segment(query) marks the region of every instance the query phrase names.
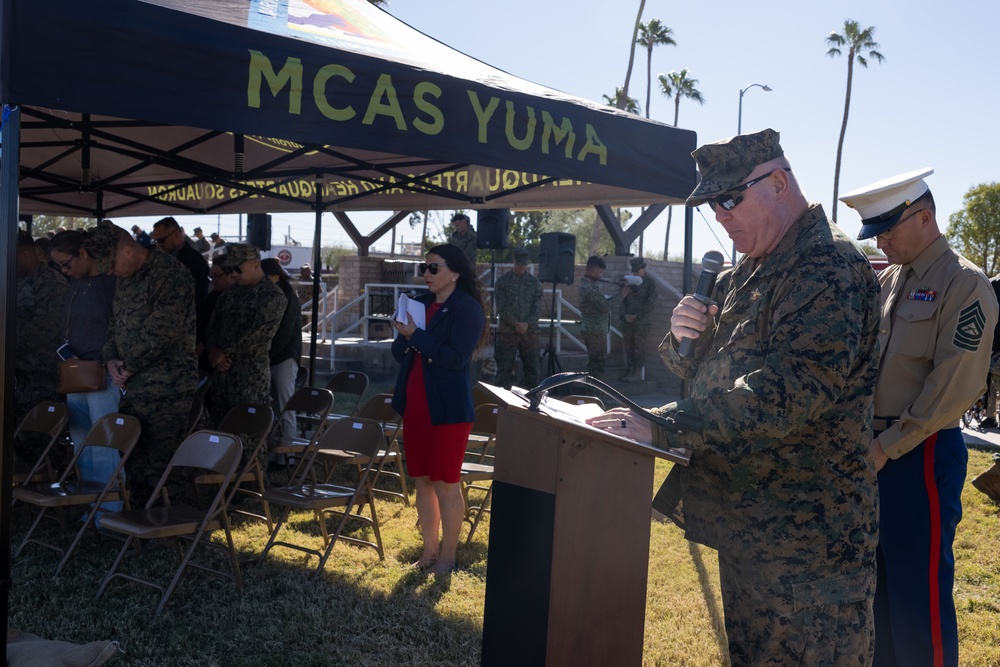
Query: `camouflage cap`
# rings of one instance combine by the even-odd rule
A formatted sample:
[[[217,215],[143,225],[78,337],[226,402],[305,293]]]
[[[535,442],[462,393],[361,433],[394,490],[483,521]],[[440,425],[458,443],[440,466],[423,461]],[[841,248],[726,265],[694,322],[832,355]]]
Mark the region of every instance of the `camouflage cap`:
[[[698,164],[702,179],[685,202],[688,207],[697,206],[716,196],[732,190],[749,176],[755,167],[768,161],[783,157],[784,153],[779,144],[779,133],[770,128],[757,133],[735,136],[719,142],[703,145],[692,153]]]
[[[111,268],[114,261],[116,249],[120,240],[123,236],[131,238],[126,230],[105,219],[100,221],[91,231],[89,236],[81,245],[96,262],[98,270],[102,273],[107,273]]]
[[[523,248],[514,248],[513,255],[514,263],[520,265],[529,265],[529,254],[527,250]]]
[[[227,247],[227,258],[222,265],[224,269],[232,269],[240,266],[247,261],[260,259],[260,252],[254,245],[239,243],[237,244],[232,244]]]
[[[630,260],[631,269],[634,271],[638,271],[640,269],[645,267],[646,263],[644,259],[639,257],[637,257]]]

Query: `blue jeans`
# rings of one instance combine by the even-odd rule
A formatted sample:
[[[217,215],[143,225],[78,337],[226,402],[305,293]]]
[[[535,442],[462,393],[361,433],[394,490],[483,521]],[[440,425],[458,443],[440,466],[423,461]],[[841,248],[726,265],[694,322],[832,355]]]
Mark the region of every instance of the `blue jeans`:
[[[75,450],[79,448],[93,425],[103,416],[118,411],[121,394],[120,390],[108,375],[106,382],[108,386],[103,390],[94,392],[67,394],[66,401],[69,413],[69,429]],[[106,482],[112,475],[120,460],[120,456],[117,450],[104,447],[89,447],[80,456],[78,463],[82,478],[89,481]],[[103,508],[108,511],[119,511],[123,508],[121,501],[103,503]]]
[[[295,382],[299,367],[299,363],[295,358],[291,358],[270,367],[271,375],[271,386],[272,406],[275,420],[295,391]],[[296,416],[294,412],[288,412],[282,416],[281,423],[276,424],[271,435],[271,442],[276,442],[282,437],[293,437],[296,432]]]

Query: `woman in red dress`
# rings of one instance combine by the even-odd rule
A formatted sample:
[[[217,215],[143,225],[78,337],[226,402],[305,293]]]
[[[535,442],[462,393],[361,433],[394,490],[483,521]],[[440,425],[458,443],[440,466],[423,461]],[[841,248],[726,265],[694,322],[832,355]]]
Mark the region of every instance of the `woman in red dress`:
[[[414,479],[417,497],[416,502],[424,551],[415,566],[434,574],[450,572],[455,566],[457,544],[465,509],[459,482],[459,475],[474,417],[470,365],[474,352],[484,344],[488,336],[485,291],[464,254],[458,247],[449,244],[432,247],[420,269],[430,292],[417,298],[426,308],[426,328],[418,329],[409,314],[407,323],[395,322],[399,334],[392,345],[393,355],[401,365],[392,404],[403,417],[403,439],[409,475]]]

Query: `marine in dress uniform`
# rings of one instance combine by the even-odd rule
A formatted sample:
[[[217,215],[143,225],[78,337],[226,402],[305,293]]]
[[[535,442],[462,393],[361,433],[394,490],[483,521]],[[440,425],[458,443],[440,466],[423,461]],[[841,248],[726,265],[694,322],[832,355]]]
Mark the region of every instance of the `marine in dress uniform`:
[[[523,370],[522,386],[528,388],[536,386],[538,382],[539,348],[539,327],[540,303],[543,293],[543,286],[536,277],[527,271],[529,260],[527,250],[515,249],[514,254],[514,268],[497,280],[494,291],[496,309],[499,319],[496,335],[495,357],[497,364],[496,384],[509,388],[513,385],[515,357],[520,354]]]
[[[957,666],[958,662],[957,624],[952,593],[954,574],[953,540],[961,515],[961,494],[966,474],[968,455],[959,425],[961,414],[984,392],[998,310],[995,293],[983,271],[953,250],[939,230],[932,193],[924,179],[934,171],[926,168],[889,178],[844,195],[841,199],[861,214],[863,226],[858,240],[874,238],[892,265],[881,272],[881,360],[875,392],[874,436],[869,447],[877,466],[881,506],[877,591],[875,601],[876,637],[875,667]]]

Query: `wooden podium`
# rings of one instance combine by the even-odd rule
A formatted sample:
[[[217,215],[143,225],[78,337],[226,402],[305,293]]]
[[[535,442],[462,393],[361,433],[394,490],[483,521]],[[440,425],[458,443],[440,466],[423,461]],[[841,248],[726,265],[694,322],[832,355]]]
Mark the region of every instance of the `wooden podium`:
[[[487,667],[641,665],[642,659],[654,463],[656,456],[686,464],[685,453],[659,450],[556,415],[543,406],[541,412],[529,410],[524,400],[505,390],[481,384],[497,398],[499,412],[489,545],[481,665]]]

